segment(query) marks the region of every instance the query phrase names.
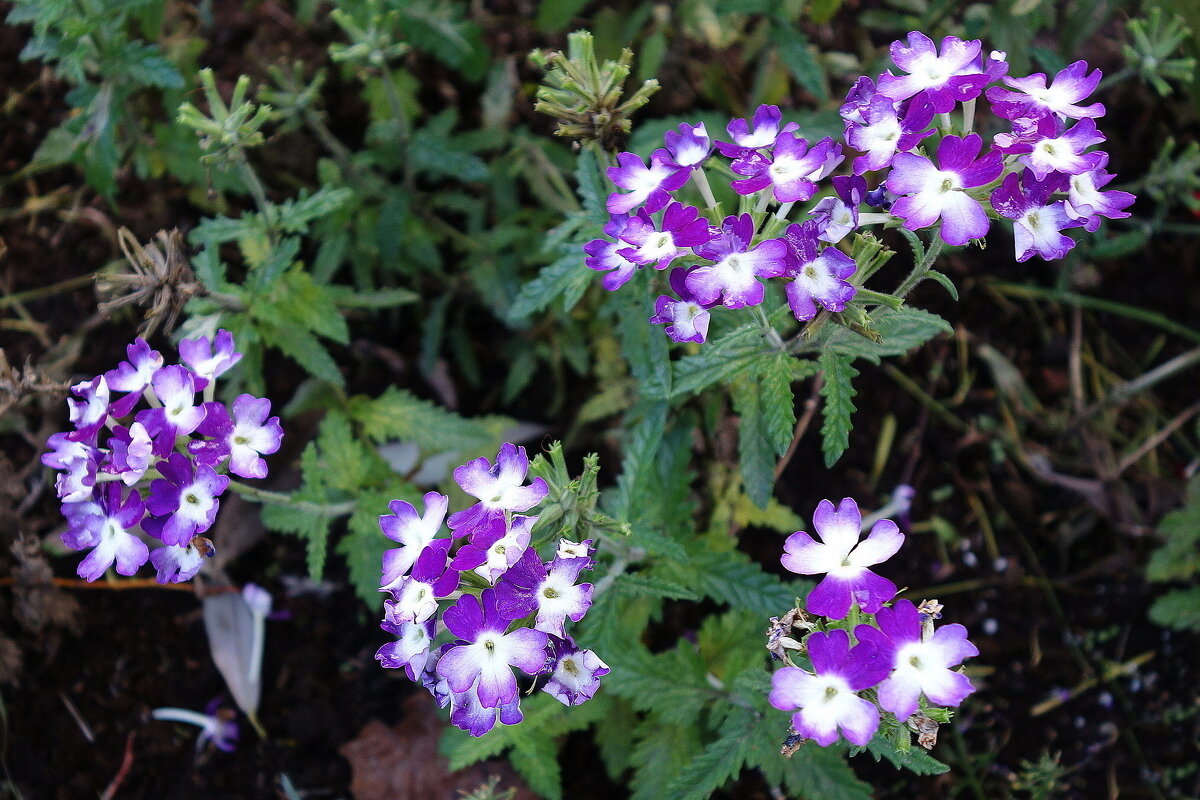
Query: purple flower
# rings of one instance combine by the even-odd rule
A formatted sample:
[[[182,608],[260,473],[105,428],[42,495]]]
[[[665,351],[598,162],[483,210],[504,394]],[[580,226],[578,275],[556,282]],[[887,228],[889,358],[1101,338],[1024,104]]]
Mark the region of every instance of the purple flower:
[[[679,300],[666,295],[659,296],[656,301],[655,314],[649,318],[650,323],[665,324],[665,332],[673,341],[703,343],[706,339],[710,318],[709,307],[700,303],[688,288],[686,283],[687,269],[677,268],[672,271],[669,279],[671,287],[679,297]]]
[[[71,387],[71,392],[81,400],[68,399],[69,417],[76,429],[67,435],[75,441],[95,443],[97,433],[103,427],[108,415],[110,391],[104,376],[97,376],[91,381],[81,382]]]
[[[752,120],[734,119],[727,125],[727,132],[733,140],[732,144],[718,141],[714,144],[720,152],[729,158],[739,158],[756,149],[768,147],[774,144],[781,133],[789,133],[799,128],[798,123],[790,122],[781,127],[782,111],[775,105],[760,105],[756,110]]]
[[[156,549],[150,553],[150,561],[157,571],[156,580],[159,584],[185,582],[195,576],[201,568],[205,557],[211,557],[215,552],[209,540],[203,537],[197,537],[183,546],[173,545],[165,545]],[[203,551],[196,546],[197,541],[202,545]]]
[[[783,203],[809,200],[817,189],[815,181],[827,176],[843,157],[838,144],[828,137],[810,147],[806,139],[787,133],[779,136],[770,156],[753,150],[734,161],[731,168],[736,174],[749,176],[742,180],[735,180],[730,184],[738,194],[747,195],[772,186],[774,199]]]
[[[846,127],[846,141],[851,147],[864,153],[853,162],[853,169],[856,176],[868,171],[882,169],[891,164],[896,153],[913,150],[924,138],[936,132],[930,125],[935,113],[932,104],[923,96],[915,97],[904,106],[903,114],[898,110],[895,101],[883,95],[876,95],[869,105],[860,112],[861,124],[848,120]]]
[[[711,306],[719,302],[732,309],[756,305],[764,300],[764,288],[757,278],[777,277],[784,272],[788,247],[782,240],[774,239],[749,247],[756,230],[751,214],[726,217],[716,235],[708,242],[695,248],[697,254],[716,263],[691,269],[686,275],[686,287],[702,306]]]
[[[436,628],[436,620],[432,618],[422,623],[404,622],[391,618],[390,607],[381,627],[398,636],[397,640],[381,646],[375,656],[382,667],[391,669],[404,668],[410,680],[417,681],[427,662]]]
[[[877,615],[878,629],[868,625],[860,625],[855,628],[855,635],[860,641],[874,644],[892,669],[891,674],[878,686],[877,693],[881,707],[893,713],[902,722],[918,710],[921,693],[938,706],[958,706],[974,689],[967,676],[951,669],[967,658],[979,654],[976,646],[967,640],[967,631],[962,625],[952,624],[939,627],[927,641],[922,641],[920,617],[916,608],[910,600],[900,600],[891,608],[881,609]]]
[[[459,570],[447,566],[448,552],[453,540],[441,539],[431,542],[418,556],[410,575],[402,579],[396,588],[392,590],[393,599],[384,602],[389,608],[389,618],[399,622],[421,623],[431,618],[437,609],[437,600],[448,596],[459,586]]]
[[[1019,161],[1041,179],[1054,171],[1074,175],[1094,169],[1097,165],[1101,153],[1084,153],[1088,147],[1105,141],[1104,135],[1097,130],[1093,119],[1087,118],[1080,121],[1068,131],[1064,131],[1064,125],[1055,116],[1044,116],[1031,125],[1024,125],[1015,129],[1015,135],[1011,137],[996,136],[996,148],[1007,154],[1022,154]]]
[[[139,493],[135,490],[122,502],[122,489],[120,483],[110,482],[97,491],[96,502],[64,505],[63,511],[69,522],[69,529],[62,539],[67,546],[77,550],[92,547],[92,551],[78,564],[77,575],[90,582],[100,578],[113,564],[120,575],[131,576],[148,560],[149,551],[145,543],[131,531],[142,519],[145,507]]]
[[[532,527],[537,517],[514,515],[510,527],[497,538],[492,534],[475,534],[470,542],[458,550],[451,564],[452,568],[459,570],[472,569],[487,581],[494,582],[515,564],[528,547],[531,539]]]
[[[841,312],[855,295],[856,288],[845,280],[856,270],[857,265],[850,257],[833,247],[819,248],[817,236],[817,223],[812,219],[804,223],[790,225],[783,238],[788,243],[788,260],[785,275],[793,279],[784,286],[790,307],[797,319],[802,321],[814,319],[818,305],[832,312]]]
[[[903,542],[904,536],[893,521],[885,519],[876,522],[867,538],[860,542],[861,516],[855,500],[845,497],[835,511],[832,501],[823,500],[814,513],[813,523],[822,542],[815,542],[805,531],[793,533],[785,542],[781,562],[785,568],[798,574],[807,575],[826,573],[825,577],[809,594],[806,601],[810,613],[838,620],[845,618],[854,602],[866,613],[874,614],[897,593],[896,586],[890,581],[872,572],[868,567],[881,563],[895,554]]]
[[[581,571],[589,566],[589,558],[556,558],[548,565],[544,564],[533,547],[527,547],[513,566],[504,573],[501,581],[496,587],[497,608],[502,615],[513,620],[520,619],[536,611],[535,629],[560,637],[565,635],[564,625],[567,617],[576,622],[582,619],[592,604],[592,584],[575,585]]]
[[[230,482],[227,476],[219,475],[208,465],[199,465],[194,468],[191,459],[180,453],[174,453],[157,465],[163,477],[152,482],[146,507],[153,516],[143,520],[143,530],[169,545],[183,545],[212,526],[219,505],[218,499]]]
[[[786,667],[773,674],[769,702],[775,708],[784,711],[793,711],[792,726],[799,735],[816,740],[819,745],[828,746],[837,740],[840,730],[847,740],[858,746],[866,746],[878,728],[879,713],[875,705],[855,694],[877,684],[888,672],[891,665],[880,658],[880,651],[874,643],[862,641],[851,650],[846,630],[836,629],[827,633],[817,632],[810,635],[807,641],[808,653],[815,675],[795,667]]]
[[[714,145],[707,133],[705,125],[701,122],[694,125],[683,123],[678,126],[678,130],[668,130],[664,135],[666,153],[665,162],[680,169],[690,170],[701,165],[709,156]]]
[[[632,246],[616,251],[632,262],[642,265],[654,265],[657,270],[665,269],[674,260],[684,254],[682,247],[700,247],[713,236],[706,219],[700,217],[698,208],[673,203],[666,208],[662,218],[661,228],[657,227],[645,209],[640,210],[629,222],[621,236],[621,240]]]
[[[930,38],[919,32],[909,32],[907,46],[899,40],[891,44],[891,54],[896,66],[911,74],[899,76],[886,73],[878,79],[878,93],[899,102],[922,92],[929,99],[937,113],[948,113],[959,102],[973,99],[979,95],[990,79],[983,71],[981,63],[981,43],[977,40],[965,41],[949,35],[943,39],[940,54]]]
[[[124,397],[111,403],[110,412],[115,418],[121,418],[130,413],[141,397],[143,392],[150,384],[154,374],[163,366],[163,358],[160,353],[151,349],[144,339],[138,338],[127,347],[128,361],[120,362],[117,368],[106,372],[104,376],[111,390],[129,393]]]
[[[102,467],[104,472],[118,475],[127,486],[131,486],[138,482],[149,467],[153,453],[153,442],[148,432],[142,424],[135,421],[128,428],[119,425],[115,426],[108,442],[110,457]]]
[[[486,457],[477,458],[453,470],[455,480],[466,493],[479,499],[475,505],[451,515],[448,521],[449,527],[461,536],[468,533],[490,532],[494,539],[504,535],[505,529],[505,512],[523,512],[540,503],[549,490],[543,478],[536,478],[527,486],[523,485],[528,471],[528,458],[524,448],[510,443],[503,443],[493,466]]]
[[[810,212],[820,240],[834,245],[858,226],[859,220],[859,208],[865,201],[867,191],[865,179],[858,175],[853,176],[837,176],[831,179],[836,195],[822,198]]]
[[[90,444],[73,439],[71,433],[60,432],[51,435],[47,441],[47,446],[53,449],[41,455],[41,461],[45,466],[65,471],[56,478],[56,489],[59,499],[67,503],[76,503],[86,501],[91,499],[102,452]]]
[[[596,271],[608,271],[601,281],[604,288],[613,292],[628,281],[639,266],[620,253],[626,244],[619,239],[627,226],[630,218],[627,214],[613,215],[603,232],[619,241],[610,241],[603,239],[593,240],[584,245],[584,251],[587,256],[584,265]]]
[[[464,595],[443,614],[443,622],[459,640],[456,646],[446,651],[437,662],[437,673],[446,678],[451,692],[460,693],[472,691],[484,708],[497,708],[518,698],[518,687],[510,667],[516,666],[531,676],[541,672],[546,662],[547,633],[522,627],[505,634],[509,621],[497,612],[495,590],[484,589],[481,600],[471,595]]]
[[[202,463],[212,464],[229,455],[229,471],[236,475],[247,478],[265,478],[268,471],[266,462],[259,456],[278,452],[283,434],[278,417],[268,417],[271,406],[270,400],[257,398],[248,394],[243,394],[234,399],[232,419],[224,404],[214,402],[204,403],[206,415],[196,431],[215,438],[213,442],[191,442],[188,447]]]
[[[135,419],[143,424],[154,440],[154,454],[164,458],[174,449],[177,437],[193,433],[205,418],[206,411],[203,407],[194,405],[196,387],[194,374],[182,366],[174,365],[161,368],[152,378],[153,392],[163,407],[146,409],[138,413]]]
[[[233,336],[229,331],[223,329],[218,331],[213,342],[207,337],[200,337],[196,339],[184,339],[178,347],[181,360],[206,384],[225,372],[241,360],[243,354],[235,352]]]
[[[887,189],[903,196],[894,203],[892,213],[904,219],[906,228],[913,230],[930,226],[940,219],[942,223],[940,235],[950,245],[962,245],[973,239],[985,237],[990,223],[979,201],[968,195],[965,190],[987,184],[999,177],[1004,168],[1002,155],[994,150],[981,158],[982,140],[976,133],[965,137],[947,136],[941,142],[938,149],[939,169],[926,157],[908,153],[897,154],[893,162],[893,168],[886,182]]]
[[[201,730],[196,742],[196,751],[201,750],[207,742],[211,742],[218,749],[224,752],[231,752],[235,749],[239,734],[234,712],[229,709],[218,709],[218,702],[214,700],[208,706],[204,714],[186,709],[170,707],[159,708],[152,710],[152,717],[157,720],[180,722],[198,726]]]
[[[1094,166],[1089,170],[1070,176],[1066,206],[1067,214],[1073,219],[1080,220],[1084,228],[1093,233],[1099,226],[1101,216],[1113,219],[1129,217],[1129,213],[1123,210],[1137,199],[1133,194],[1119,190],[1099,191],[1115,177],[1104,170],[1108,160],[1108,153],[1097,152],[1095,156]]]
[[[668,154],[664,151],[656,151],[651,157],[649,167],[638,156],[627,151],[617,155],[618,166],[608,168],[607,173],[612,182],[620,188],[630,190],[628,194],[613,193],[607,198],[607,209],[610,214],[623,214],[643,205],[646,212],[653,213],[664,207],[671,199],[670,192],[679,188],[687,181],[688,173],[667,162]]]
[[[592,651],[579,649],[571,639],[561,639],[550,637],[553,665],[550,670],[551,676],[542,689],[556,699],[567,706],[579,705],[593,697],[600,684],[600,677],[609,673],[609,667]]]
[[[425,516],[420,516],[412,505],[406,501],[394,500],[389,503],[390,515],[379,516],[379,524],[384,536],[404,546],[387,550],[383,555],[381,585],[385,590],[390,588],[410,571],[419,556],[440,531],[448,509],[449,498],[436,492],[430,492],[424,495]]]
[[[1100,103],[1084,106],[1078,104],[1095,90],[1102,76],[1100,69],[1087,74],[1088,64],[1080,59],[1059,72],[1048,87],[1045,73],[1036,73],[1024,78],[1005,77],[1004,82],[1018,91],[1012,92],[1000,87],[993,87],[987,90],[986,95],[996,115],[1007,119],[1034,118],[1055,114],[1068,118],[1101,117],[1105,112],[1105,107]]]
[[[1050,202],[1049,198],[1054,192],[1065,188],[1066,177],[1055,172],[1043,180],[1038,180],[1029,169],[1020,174],[1009,173],[1001,186],[991,194],[991,204],[997,213],[1014,221],[1014,237],[1017,262],[1024,262],[1036,254],[1049,261],[1063,257],[1075,244],[1074,240],[1060,232],[1063,228],[1078,226],[1078,222],[1069,218],[1063,200]]]
[[[515,696],[510,700],[495,707],[485,707],[473,690],[460,693],[451,693],[449,697],[451,704],[451,723],[475,737],[484,735],[494,727],[497,721],[506,725],[516,725],[524,719],[520,706],[519,696]]]

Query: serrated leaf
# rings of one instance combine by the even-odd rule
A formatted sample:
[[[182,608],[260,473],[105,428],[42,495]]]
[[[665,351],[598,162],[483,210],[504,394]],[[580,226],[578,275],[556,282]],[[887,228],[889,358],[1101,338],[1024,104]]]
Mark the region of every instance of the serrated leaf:
[[[185,84],[183,78],[173,64],[164,57],[156,46],[138,42],[126,42],[112,57],[120,63],[107,63],[105,71],[110,78],[131,79],[143,85],[171,89],[182,89]]]
[[[880,342],[874,342],[844,327],[837,327],[832,330],[824,343],[825,347],[851,358],[864,358],[878,365],[883,357],[903,355],[941,333],[953,333],[952,325],[938,315],[918,309],[905,306],[898,311],[882,307],[872,312],[870,316],[874,328],[882,338]]]
[[[351,398],[347,406],[347,415],[362,426],[364,437],[377,442],[398,439],[412,441],[426,454],[448,452],[478,451],[498,446],[502,432],[514,423],[509,417],[494,416],[467,419],[395,387],[391,387],[377,398],[358,396]]]
[[[570,291],[575,284],[583,284],[584,288],[594,278],[593,272],[585,266],[583,248],[573,246],[556,260],[540,270],[537,276],[522,287],[506,315],[510,322],[519,323],[534,314],[545,310],[558,296]]]
[[[1146,569],[1147,581],[1160,582],[1192,579],[1200,570],[1200,477],[1192,479],[1188,486],[1183,507],[1164,516],[1157,527],[1157,534],[1164,539],[1164,544],[1153,552]]]
[[[739,774],[749,752],[753,721],[753,716],[748,710],[740,709],[738,713],[725,722],[721,737],[707,745],[699,755],[689,761],[668,786],[663,796],[679,800],[704,800],[728,781]]]
[[[675,398],[698,392],[714,383],[730,381],[755,366],[768,349],[763,339],[761,328],[756,324],[746,324],[717,340],[707,343],[700,353],[678,360],[674,366],[670,397]]]
[[[697,726],[662,725],[656,721],[645,723],[637,728],[637,742],[631,755],[631,760],[635,768],[630,784],[633,791],[630,800],[662,800],[671,796],[665,792],[673,777],[693,759],[700,748]]]
[[[830,98],[824,71],[811,50],[806,36],[798,29],[787,22],[776,20],[770,30],[770,37],[780,58],[801,87],[808,91],[819,101],[824,101]]]
[[[824,381],[820,393],[824,400],[822,408],[822,448],[826,467],[832,467],[849,446],[849,433],[852,428],[851,416],[856,409],[852,401],[856,393],[851,382],[859,373],[850,363],[852,358],[827,348],[821,354],[819,361],[824,373]]]
[[[538,736],[531,736],[517,741],[508,757],[513,767],[526,781],[533,792],[548,800],[561,800],[562,796],[561,774],[557,756],[557,748],[552,740]]]
[[[264,317],[259,317],[256,327],[266,345],[275,347],[297,362],[314,377],[339,386],[344,385],[344,379],[337,364],[317,338],[312,334],[295,326],[281,327]]]
[[[925,273],[926,278],[933,280],[943,287],[950,295],[956,303],[959,299],[959,294],[957,288],[949,277],[943,273],[932,269]]]
[[[592,150],[585,149],[579,154],[575,174],[577,185],[577,192],[583,206],[586,218],[595,224],[604,225],[609,221],[610,215],[607,210],[607,198],[611,188]]]
[[[415,491],[410,496],[397,498],[393,493],[368,492],[358,495],[358,506],[347,522],[347,532],[337,543],[336,552],[345,559],[348,567],[350,580],[358,597],[371,609],[378,609],[382,604],[382,596],[379,591],[383,553],[393,545],[382,533],[379,527],[379,516],[387,511],[387,503],[392,499],[406,499],[410,501],[416,500]]]
[[[332,299],[323,288],[314,283],[308,273],[298,266],[285,274],[278,287],[271,295],[271,302],[262,306],[269,312],[281,315],[284,320],[289,320],[318,335],[342,344],[349,343],[349,329]]]
[[[765,438],[773,447],[777,456],[782,456],[790,446],[796,421],[792,387],[794,358],[783,353],[777,353],[762,364],[758,372],[759,392],[759,401]]]
[[[622,351],[632,373],[639,383],[641,393],[646,397],[660,399],[669,397],[671,388],[671,366],[668,339],[658,327],[647,324],[647,319],[653,314],[648,292],[640,297],[632,294],[621,307],[616,331]],[[639,283],[646,283],[643,278]]]
[[[668,407],[667,402],[658,402],[649,408],[631,433],[624,449],[621,472],[617,479],[616,500],[609,512],[616,520],[631,521],[635,497],[645,476],[653,469],[653,460],[662,438],[666,422]]]
[[[730,391],[734,410],[738,416],[738,443],[739,465],[746,494],[759,508],[765,508],[770,499],[774,484],[774,469],[776,462],[773,446],[766,434],[760,399],[761,386],[755,381],[742,381],[731,384]]]
[[[751,612],[764,619],[784,612],[793,605],[796,596],[807,591],[807,586],[798,582],[792,585],[786,584],[776,576],[766,572],[746,555],[737,550],[718,552],[706,550],[700,553],[692,553],[693,566],[700,579],[696,588],[715,601],[727,604],[733,608]]]
[[[606,659],[612,671],[604,680],[608,691],[629,701],[635,708],[655,714],[664,722],[675,725],[693,725],[712,698],[713,690],[707,682],[704,662],[690,643],[683,641],[674,649],[652,656],[640,643],[622,651],[609,653]]]
[[[917,775],[940,775],[949,771],[949,766],[935,759],[922,749],[914,748],[904,751],[899,750],[884,738],[876,736],[868,744],[867,748],[877,761],[882,757],[898,768],[903,768]]]
[[[671,580],[643,573],[622,574],[618,580],[625,591],[634,594],[643,594],[654,597],[698,601],[701,596],[685,585]]]
[[[841,749],[819,747],[813,742],[809,742],[786,761],[783,774],[784,782],[788,789],[804,798],[837,798],[841,800],[871,800],[873,793],[871,786],[859,780],[847,763]]]

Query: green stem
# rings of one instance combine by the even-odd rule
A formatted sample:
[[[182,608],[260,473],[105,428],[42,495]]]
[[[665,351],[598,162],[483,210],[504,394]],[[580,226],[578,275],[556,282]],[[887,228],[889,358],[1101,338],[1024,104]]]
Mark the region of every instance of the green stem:
[[[238,481],[230,480],[229,487],[244,498],[260,502],[287,506],[294,509],[332,517],[346,516],[356,510],[358,503],[354,500],[337,503],[321,503],[294,499],[290,494],[263,489],[245,484]]]
[[[244,149],[238,148],[236,152],[236,163],[247,188],[250,192],[260,213],[262,214],[265,226],[272,245],[277,244],[277,233],[264,186],[246,157]]]
[[[926,250],[924,256],[897,289],[894,293],[895,297],[902,299],[924,279],[944,247],[944,242],[939,235],[934,237],[933,241]]]
[[[769,340],[774,348],[782,352],[786,352],[787,346],[782,340],[778,332],[771,323],[761,304],[754,306],[756,315],[764,332],[764,336]]]
[[[854,299],[867,304],[883,305],[893,310],[898,310],[903,306],[904,302],[901,298],[891,295],[867,289],[862,287],[857,287],[855,294]]]
[[[95,275],[89,274],[75,277],[44,286],[6,295],[0,298],[0,309],[33,300],[38,300],[62,292],[89,285],[94,281]]]

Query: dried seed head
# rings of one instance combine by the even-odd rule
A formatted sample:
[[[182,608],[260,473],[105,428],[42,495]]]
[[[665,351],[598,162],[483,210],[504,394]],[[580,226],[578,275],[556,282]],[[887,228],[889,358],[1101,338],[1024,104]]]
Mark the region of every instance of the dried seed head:
[[[151,243],[142,246],[128,228],[118,230],[118,240],[133,273],[108,273],[96,276],[99,292],[112,298],[100,304],[99,310],[106,315],[116,308],[130,304],[148,307],[138,334],[144,337],[151,336],[161,324],[166,334],[172,330],[183,307],[190,298],[206,294],[207,290],[197,279],[184,253],[184,240],[178,229],[158,232]]]

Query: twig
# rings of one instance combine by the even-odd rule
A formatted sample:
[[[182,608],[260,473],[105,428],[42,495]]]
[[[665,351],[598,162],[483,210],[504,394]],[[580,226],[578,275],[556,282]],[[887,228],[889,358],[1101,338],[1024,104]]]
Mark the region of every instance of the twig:
[[[66,588],[83,589],[96,589],[119,590],[145,588],[163,589],[190,592],[194,589],[190,582],[161,584],[150,578],[133,578],[113,580],[97,583],[76,579],[60,578],[55,577],[49,581],[54,585]],[[0,586],[8,586],[16,583],[16,579],[12,577],[0,578]]]
[[[116,793],[127,776],[132,765],[134,753],[133,748],[133,743],[136,735],[134,731],[130,731],[127,736],[125,749],[122,761],[119,770],[101,796],[101,800],[112,800]]]
[[[82,734],[89,743],[95,743],[95,735],[91,728],[86,722],[76,707],[64,693],[60,690],[59,695],[66,708],[77,724]]]
[[[774,478],[778,480],[795,453],[799,442],[810,424],[814,416],[819,404],[818,400],[820,391],[823,385],[823,375],[816,375],[809,398],[805,401],[804,410],[795,426],[793,436],[788,448],[775,467]]]
[[[1200,412],[1200,401],[1186,409],[1166,424],[1163,428],[1147,439],[1134,451],[1120,460],[1116,467],[1115,472],[1109,479],[1117,477],[1140,460],[1144,456],[1158,446],[1192,417]]]

